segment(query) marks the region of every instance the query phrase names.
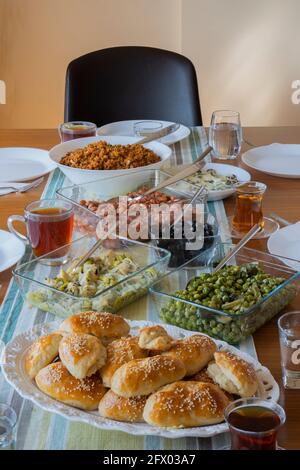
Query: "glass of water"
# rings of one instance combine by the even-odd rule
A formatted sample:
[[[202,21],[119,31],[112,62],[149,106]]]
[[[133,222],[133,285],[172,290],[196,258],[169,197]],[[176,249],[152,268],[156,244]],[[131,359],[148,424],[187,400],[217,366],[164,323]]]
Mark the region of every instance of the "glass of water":
[[[6,404],[0,402],[0,450],[6,448],[12,447],[15,441],[15,432],[17,420],[17,416],[13,408]],[[1,367],[4,362],[4,342],[0,339],[0,379],[1,377]]]
[[[242,140],[242,130],[241,126],[240,115],[238,112],[229,110],[219,110],[212,113],[211,124],[209,130],[209,143],[213,150],[213,155],[214,157],[222,160],[235,159],[240,152]]]
[[[279,336],[280,340],[281,362],[283,383],[285,388],[296,389],[300,389],[300,311],[292,311],[294,312],[289,312],[280,317],[278,321]]]
[[[13,445],[15,440],[15,429],[17,421],[17,416],[13,408],[8,405],[4,403],[0,403],[0,449],[3,449]]]

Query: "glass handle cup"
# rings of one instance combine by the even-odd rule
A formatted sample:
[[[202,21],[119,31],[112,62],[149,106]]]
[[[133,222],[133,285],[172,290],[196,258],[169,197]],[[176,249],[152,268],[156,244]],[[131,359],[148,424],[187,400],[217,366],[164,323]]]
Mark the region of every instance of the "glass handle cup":
[[[12,215],[8,217],[7,224],[9,231],[15,235],[21,240],[26,243],[30,243],[29,242],[28,238],[16,230],[13,225],[15,221],[17,221],[22,222],[26,224],[26,221],[24,217],[19,215]]]

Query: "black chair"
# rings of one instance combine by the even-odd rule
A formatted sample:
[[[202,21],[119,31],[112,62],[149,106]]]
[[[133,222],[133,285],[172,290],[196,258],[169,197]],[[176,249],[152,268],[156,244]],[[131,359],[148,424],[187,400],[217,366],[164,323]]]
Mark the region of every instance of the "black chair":
[[[72,61],[68,67],[66,77],[65,106],[65,122],[76,120],[84,120],[94,122],[99,126],[115,121],[141,119],[155,119],[179,122],[188,126],[202,125],[202,121],[196,75],[194,67],[190,60],[179,54],[165,50],[148,47],[131,47],[115,47],[93,52],[82,56]]]

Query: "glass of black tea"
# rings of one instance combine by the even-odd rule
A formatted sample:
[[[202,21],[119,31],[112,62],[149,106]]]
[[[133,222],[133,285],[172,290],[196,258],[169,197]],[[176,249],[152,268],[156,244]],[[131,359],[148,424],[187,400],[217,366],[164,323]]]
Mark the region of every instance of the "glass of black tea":
[[[277,434],[280,427],[284,424],[286,417],[283,408],[275,402],[258,398],[247,398],[234,401],[225,409],[225,418],[229,426],[231,438],[231,450],[277,450]]]
[[[24,209],[24,216],[16,215],[9,216],[7,223],[9,230],[26,243],[30,243],[34,255],[39,258],[42,257],[40,262],[44,264],[55,265],[61,264],[66,261],[66,256],[69,250],[68,244],[72,242],[73,222],[74,215],[73,212],[73,205],[66,201],[58,199],[42,199],[31,203]],[[25,223],[27,235],[24,235],[16,230],[14,226],[15,221]]]
[[[58,129],[61,140],[62,143],[67,141],[76,139],[81,138],[96,136],[97,125],[93,123],[85,121],[74,121],[61,124]]]

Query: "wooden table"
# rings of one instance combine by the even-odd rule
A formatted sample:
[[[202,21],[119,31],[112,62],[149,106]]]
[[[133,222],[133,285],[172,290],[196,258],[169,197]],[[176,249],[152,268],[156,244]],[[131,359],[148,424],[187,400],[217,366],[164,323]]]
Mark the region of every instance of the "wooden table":
[[[271,370],[275,378],[281,385],[281,394],[280,403],[284,406],[287,416],[287,421],[279,436],[280,445],[288,449],[300,449],[300,390],[283,390],[281,380],[280,355],[276,319],[273,319],[259,330],[254,336],[256,348],[260,361]],[[264,207],[265,213],[275,211],[292,222],[300,220],[300,185],[299,180],[287,179],[272,177],[256,171],[251,171],[252,179],[263,182],[269,186],[265,196]],[[0,146],[29,146],[48,149],[60,141],[56,130],[0,130]],[[291,143],[300,143],[300,127],[254,128],[244,128],[244,138],[256,145],[262,145],[274,142]],[[12,194],[0,197],[0,229],[6,229],[7,217],[11,214],[23,214],[24,207],[32,201],[40,198],[43,186],[43,185],[24,194]],[[0,283],[2,287],[0,293],[0,303],[3,298],[11,276],[11,270],[0,273]],[[266,241],[254,241],[249,244],[254,248],[266,250]],[[228,214],[232,213],[235,198],[230,198],[226,203],[226,209]],[[300,301],[298,300],[289,306],[289,310],[300,310]],[[240,167],[244,165],[239,162]]]

